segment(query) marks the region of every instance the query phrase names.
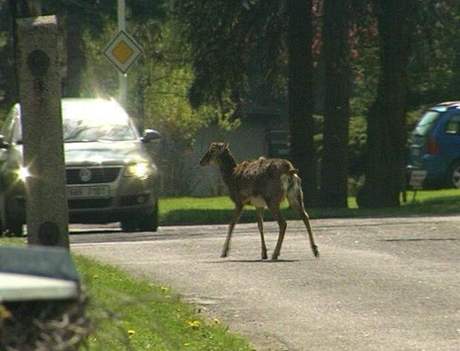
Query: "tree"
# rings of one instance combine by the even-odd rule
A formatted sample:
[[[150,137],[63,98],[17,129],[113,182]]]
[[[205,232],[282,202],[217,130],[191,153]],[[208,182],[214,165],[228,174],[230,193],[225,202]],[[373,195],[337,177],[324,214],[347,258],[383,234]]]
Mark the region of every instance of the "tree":
[[[368,115],[367,140],[368,144],[366,178],[364,186],[358,197],[358,203],[360,207],[382,207],[399,206],[401,193],[405,175],[405,148],[406,140],[405,121],[407,90],[407,70],[410,51],[410,43],[416,9],[415,0],[402,1],[398,0],[375,0],[374,4],[377,17],[380,42],[380,73],[376,99],[370,108]]]
[[[302,186],[305,197],[305,205],[311,205],[316,199],[316,164],[313,140],[314,131],[313,120],[313,94],[312,90],[313,76],[312,51],[311,50],[313,33],[312,26],[312,2],[307,0],[288,0],[288,16],[289,20],[288,31],[288,49],[289,65],[288,88],[288,101],[290,136],[290,156],[295,165],[299,169],[303,182]]]
[[[189,94],[192,105],[196,107],[203,103],[211,103],[219,106],[224,102],[228,102],[223,106],[228,108],[233,102],[234,108],[247,102],[250,69],[254,57],[258,58],[257,65],[263,68],[264,78],[272,83],[281,75],[288,60],[288,99],[291,151],[291,157],[303,179],[303,187],[306,203],[311,204],[316,194],[316,173],[313,137],[312,57],[311,53],[312,33],[311,23],[312,1],[290,0],[286,2],[277,0],[259,1],[255,0],[233,1],[223,0],[203,1],[183,0],[176,3],[176,14],[182,28],[185,40],[190,43],[194,78]]]
[[[325,69],[325,93],[323,139],[323,154],[321,166],[321,205],[325,207],[347,207],[348,167],[348,147],[350,108],[349,103],[351,83],[349,38],[350,30],[351,0],[338,1],[332,0],[324,0],[323,50]]]

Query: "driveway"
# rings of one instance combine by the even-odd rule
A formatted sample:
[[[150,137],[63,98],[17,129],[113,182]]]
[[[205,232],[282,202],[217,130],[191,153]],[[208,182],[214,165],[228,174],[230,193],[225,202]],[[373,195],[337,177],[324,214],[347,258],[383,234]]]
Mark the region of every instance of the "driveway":
[[[399,350],[460,351],[460,216],[444,217],[323,220],[313,220],[312,224],[321,255],[318,260],[312,256],[301,221],[289,222],[280,261],[260,261],[260,243],[256,224],[241,224],[236,227],[229,258],[223,259],[219,257],[226,233],[226,226],[162,227],[158,233],[82,232],[71,236],[72,251],[118,266],[138,276],[169,285],[182,294],[185,300],[196,304],[212,318],[219,318],[234,331],[248,337],[259,351],[358,350]],[[271,253],[276,243],[277,224],[266,223],[267,245]]]

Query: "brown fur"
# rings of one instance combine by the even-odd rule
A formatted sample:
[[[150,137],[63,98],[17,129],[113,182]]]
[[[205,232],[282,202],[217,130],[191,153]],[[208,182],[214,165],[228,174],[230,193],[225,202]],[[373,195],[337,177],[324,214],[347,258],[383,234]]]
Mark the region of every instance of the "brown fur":
[[[287,225],[279,209],[281,202],[287,197],[290,204],[299,214],[304,222],[308,233],[312,250],[315,256],[320,255],[315,244],[308,217],[303,205],[303,196],[301,188],[301,181],[298,172],[288,160],[282,159],[269,159],[262,157],[256,160],[236,162],[227,145],[223,143],[211,143],[208,150],[199,162],[203,166],[213,163],[219,166],[224,181],[228,187],[230,196],[235,205],[235,211],[233,219],[230,224],[227,237],[221,257],[226,257],[229,251],[231,238],[234,227],[238,221],[242,210],[245,205],[252,205],[256,207],[257,220],[262,242],[262,259],[268,258],[263,231],[263,207],[268,207],[274,218],[278,222],[280,230],[277,244],[271,259],[278,259]]]

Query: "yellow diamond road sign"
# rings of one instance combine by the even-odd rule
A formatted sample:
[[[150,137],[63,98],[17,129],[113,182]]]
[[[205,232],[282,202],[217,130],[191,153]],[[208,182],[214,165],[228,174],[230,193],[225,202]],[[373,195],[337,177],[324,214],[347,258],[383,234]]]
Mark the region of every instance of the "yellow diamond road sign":
[[[103,52],[110,62],[111,61],[118,70],[123,73],[126,73],[132,65],[142,53],[142,49],[140,45],[136,42],[134,38],[124,31],[120,31],[112,40],[106,47]]]

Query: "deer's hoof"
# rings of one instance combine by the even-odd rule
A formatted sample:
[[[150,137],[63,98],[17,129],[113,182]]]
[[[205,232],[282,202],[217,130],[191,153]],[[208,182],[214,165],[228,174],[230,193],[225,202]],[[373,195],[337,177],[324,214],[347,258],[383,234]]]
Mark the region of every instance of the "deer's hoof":
[[[228,256],[227,252],[222,252],[221,256],[220,257],[222,258],[226,258]]]
[[[320,256],[319,251],[316,245],[312,247],[312,249],[314,256],[318,258]]]

